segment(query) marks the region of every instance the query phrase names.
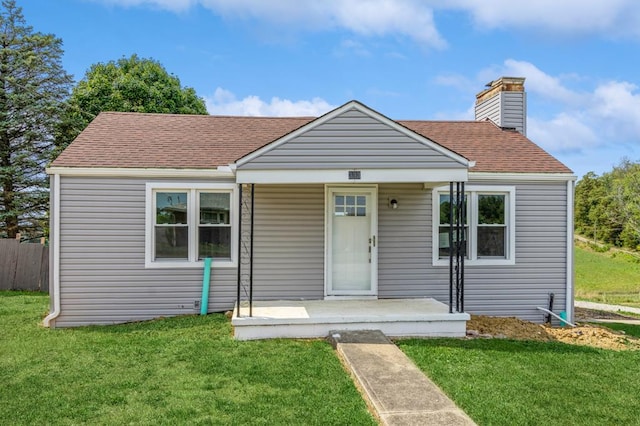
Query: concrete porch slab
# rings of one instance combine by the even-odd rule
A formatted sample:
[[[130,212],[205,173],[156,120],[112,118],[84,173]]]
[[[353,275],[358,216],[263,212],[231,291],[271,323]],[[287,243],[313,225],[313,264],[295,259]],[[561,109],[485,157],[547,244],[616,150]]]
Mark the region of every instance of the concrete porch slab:
[[[466,322],[470,317],[465,313],[448,313],[448,306],[430,298],[414,299],[341,300],[305,300],[253,301],[253,316],[249,317],[249,306],[241,306],[239,317],[237,306],[232,319],[235,339],[244,340],[274,338],[305,338],[324,337],[333,329],[358,330],[382,330],[386,335],[396,337],[464,337],[466,330]]]

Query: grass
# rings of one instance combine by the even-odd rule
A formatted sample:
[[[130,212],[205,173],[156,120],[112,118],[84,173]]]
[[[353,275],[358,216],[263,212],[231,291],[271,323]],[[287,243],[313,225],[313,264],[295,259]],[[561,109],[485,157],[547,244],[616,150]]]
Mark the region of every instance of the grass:
[[[636,325],[621,323],[605,323],[595,323],[599,326],[604,326],[615,330],[622,331],[627,335],[636,337],[640,338],[640,326]]]
[[[482,340],[462,340],[444,339],[422,340],[399,340],[398,345],[425,372],[464,410],[480,425],[533,425],[552,424],[587,425],[640,424],[640,367],[640,351],[609,351],[554,342],[550,343],[492,339]]]
[[[602,253],[594,251],[583,245],[576,245],[575,250],[575,295],[576,299],[612,304],[619,304],[634,307],[640,307],[640,264],[636,258],[625,253],[609,251]]]
[[[230,323],[221,315],[179,317],[126,325],[50,330],[39,325],[48,304],[48,296],[34,293],[0,292],[0,420],[2,424],[246,424],[252,425],[303,424],[375,424],[358,392],[329,345],[321,340],[281,340],[238,342],[231,338]]]

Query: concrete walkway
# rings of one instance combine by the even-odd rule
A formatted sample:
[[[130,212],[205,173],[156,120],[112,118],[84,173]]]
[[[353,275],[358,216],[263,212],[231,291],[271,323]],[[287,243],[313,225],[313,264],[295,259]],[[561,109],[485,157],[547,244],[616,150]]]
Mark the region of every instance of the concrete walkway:
[[[329,335],[329,339],[343,362],[352,374],[357,385],[363,394],[368,404],[384,425],[476,425],[473,421],[429,379],[417,367],[412,361],[379,330],[367,331],[332,331]]]
[[[599,303],[584,301],[574,301],[574,306],[587,309],[598,310],[608,312],[628,312],[636,314],[640,314],[640,308],[637,308],[620,305],[614,305]]]

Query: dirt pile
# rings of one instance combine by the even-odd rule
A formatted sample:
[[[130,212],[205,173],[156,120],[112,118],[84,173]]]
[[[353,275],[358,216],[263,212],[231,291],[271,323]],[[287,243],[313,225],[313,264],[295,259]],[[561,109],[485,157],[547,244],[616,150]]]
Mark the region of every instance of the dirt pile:
[[[512,317],[493,317],[472,315],[470,320],[467,324],[467,338],[504,338],[524,340],[549,341],[560,341],[564,343],[588,346],[607,349],[620,350],[640,350],[640,339],[603,327],[594,325],[581,324],[577,327],[550,327],[525,321]]]

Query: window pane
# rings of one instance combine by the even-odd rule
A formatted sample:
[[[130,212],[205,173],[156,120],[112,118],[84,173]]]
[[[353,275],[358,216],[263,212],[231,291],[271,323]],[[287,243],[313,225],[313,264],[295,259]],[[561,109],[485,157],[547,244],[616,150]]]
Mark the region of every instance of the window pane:
[[[188,228],[185,226],[155,226],[155,259],[188,259]]]
[[[187,192],[156,192],[156,224],[187,224]]]
[[[345,196],[337,195],[335,197],[335,204],[338,205],[344,205],[345,202],[344,197]]]
[[[230,193],[200,193],[200,224],[230,224]]]
[[[217,258],[231,258],[231,227],[199,227],[199,247],[198,258],[201,259],[206,257]]]
[[[366,208],[364,207],[357,207],[356,215],[362,217],[366,216]]]
[[[487,257],[498,257],[505,258],[506,238],[506,227],[495,227],[497,226],[487,227],[479,226],[477,230],[477,250],[478,258]]]
[[[357,196],[357,204],[358,206],[362,206],[366,205],[366,197],[364,196]]]
[[[346,204],[350,206],[354,206],[355,204],[355,196],[347,196],[345,197],[346,201]]]
[[[438,241],[439,249],[439,258],[445,258],[449,257],[449,226],[440,226],[439,229]],[[465,258],[468,251],[468,237],[467,239],[468,231],[468,227],[464,226],[463,238],[465,242]],[[454,228],[453,240],[456,241],[456,233]]]
[[[449,194],[439,194],[440,206],[440,224],[449,224],[450,220],[449,216],[451,207],[450,198]],[[465,211],[466,213],[464,219],[464,224],[467,225],[467,216],[468,212],[467,205],[467,197],[465,193],[464,200]],[[454,215],[456,213],[454,210]]]
[[[505,195],[486,195],[478,194],[478,224],[505,224]]]

